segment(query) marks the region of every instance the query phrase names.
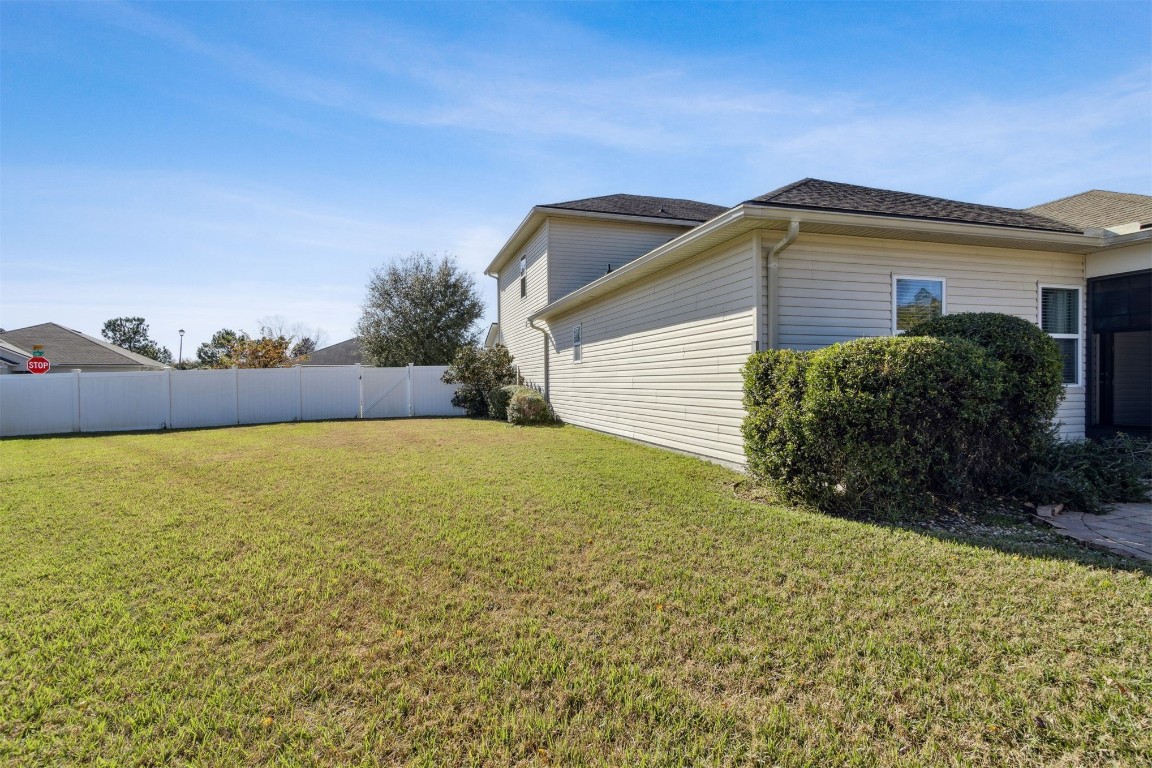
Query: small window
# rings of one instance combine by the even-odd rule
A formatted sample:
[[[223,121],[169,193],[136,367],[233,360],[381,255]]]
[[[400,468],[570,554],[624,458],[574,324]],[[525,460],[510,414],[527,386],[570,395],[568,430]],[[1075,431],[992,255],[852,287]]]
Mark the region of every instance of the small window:
[[[1040,327],[1055,340],[1060,349],[1063,362],[1063,384],[1076,386],[1079,382],[1080,360],[1080,289],[1076,287],[1054,286],[1040,286]]]
[[[573,340],[572,344],[573,352],[573,362],[580,362],[582,359],[581,326],[582,325],[576,325],[573,329]]]
[[[526,271],[526,256],[522,256],[520,260],[519,272],[520,276],[520,294],[523,299],[527,294]]]
[[[945,282],[944,278],[901,276],[893,276],[893,334],[899,335],[918,323],[945,315]]]

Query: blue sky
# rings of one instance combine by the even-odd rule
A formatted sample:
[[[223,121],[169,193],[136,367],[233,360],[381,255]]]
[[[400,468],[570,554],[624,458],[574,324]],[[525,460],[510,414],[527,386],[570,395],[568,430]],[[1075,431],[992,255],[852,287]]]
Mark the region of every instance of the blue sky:
[[[269,315],[323,329],[330,343],[350,337],[372,268],[413,251],[452,252],[475,277],[495,319],[494,288],[481,271],[533,205],[619,192],[680,197],[731,205],[807,176],[1020,208],[1093,188],[1152,194],[1152,5],[1145,3],[432,3],[5,3],[0,10],[0,328],[55,321],[98,336],[104,319],[144,315],[158,341],[177,352],[177,328],[186,328],[185,357],[221,326],[252,331]]]

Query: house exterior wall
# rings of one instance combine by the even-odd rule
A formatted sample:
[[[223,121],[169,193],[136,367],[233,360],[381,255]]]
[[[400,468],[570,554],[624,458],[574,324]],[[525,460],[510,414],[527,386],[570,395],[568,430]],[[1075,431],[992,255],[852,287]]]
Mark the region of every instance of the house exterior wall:
[[[1152,242],[1142,242],[1089,255],[1086,260],[1086,278],[1094,278],[1143,270],[1152,269]]]
[[[577,220],[553,217],[548,220],[549,241],[548,246],[548,301],[552,302],[592,282],[605,274],[610,263],[615,270],[688,230],[685,226],[644,224],[583,219]]]
[[[545,381],[545,340],[543,334],[527,325],[527,318],[548,303],[548,247],[549,227],[546,221],[523,249],[500,270],[498,278],[498,291],[500,330],[503,342],[513,356],[515,363],[528,384],[544,389]],[[520,255],[527,256],[527,296],[520,296]]]
[[[755,279],[753,273],[752,242],[750,236],[702,254],[550,320],[550,398],[555,411],[566,422],[736,465],[745,464],[741,427],[743,417],[741,369],[751,351],[754,332]],[[581,326],[581,361],[573,361],[573,327]]]
[[[811,350],[858,337],[892,335],[892,275],[945,278],[945,313],[996,311],[1039,322],[1039,284],[1081,287],[1080,386],[1066,386],[1066,396],[1056,415],[1063,435],[1071,438],[1084,435],[1085,409],[1085,315],[1086,303],[1085,257],[1074,254],[801,234],[794,244],[779,256],[777,305],[780,347]]]

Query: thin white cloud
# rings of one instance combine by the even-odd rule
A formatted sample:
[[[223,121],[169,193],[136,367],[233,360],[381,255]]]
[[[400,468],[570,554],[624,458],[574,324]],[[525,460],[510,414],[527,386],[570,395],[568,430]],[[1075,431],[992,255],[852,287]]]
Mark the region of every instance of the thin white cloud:
[[[366,29],[321,16],[315,46],[327,55],[329,75],[259,56],[238,46],[207,41],[156,14],[131,6],[116,6],[115,19],[135,31],[177,45],[283,97],[391,124],[455,129],[507,138],[510,144],[562,145],[564,155],[580,147],[619,150],[665,162],[667,156],[682,156],[686,162],[751,162],[770,184],[810,175],[899,186],[914,190],[1027,203],[1055,184],[1073,191],[1093,174],[1147,191],[1152,153],[1148,136],[1152,91],[1147,71],[1126,74],[1094,87],[1000,100],[982,97],[894,102],[867,93],[799,91],[781,84],[768,88],[746,73],[719,74],[716,59],[670,61],[657,52],[627,49],[571,25],[537,30],[565,43],[549,57],[529,46],[502,53],[482,48],[442,47],[412,28]],[[521,25],[541,27],[545,22],[521,16]]]

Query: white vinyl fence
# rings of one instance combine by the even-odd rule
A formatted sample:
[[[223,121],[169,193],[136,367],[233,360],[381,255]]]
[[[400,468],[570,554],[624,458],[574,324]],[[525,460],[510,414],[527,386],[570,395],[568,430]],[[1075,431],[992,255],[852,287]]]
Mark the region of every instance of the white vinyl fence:
[[[411,366],[400,368],[377,368],[357,366],[301,366],[277,369],[242,369],[107,373],[72,372],[68,374],[0,375],[0,437],[58,433],[166,429],[336,419],[463,415],[464,411],[450,405],[456,387],[440,382],[445,366]]]

